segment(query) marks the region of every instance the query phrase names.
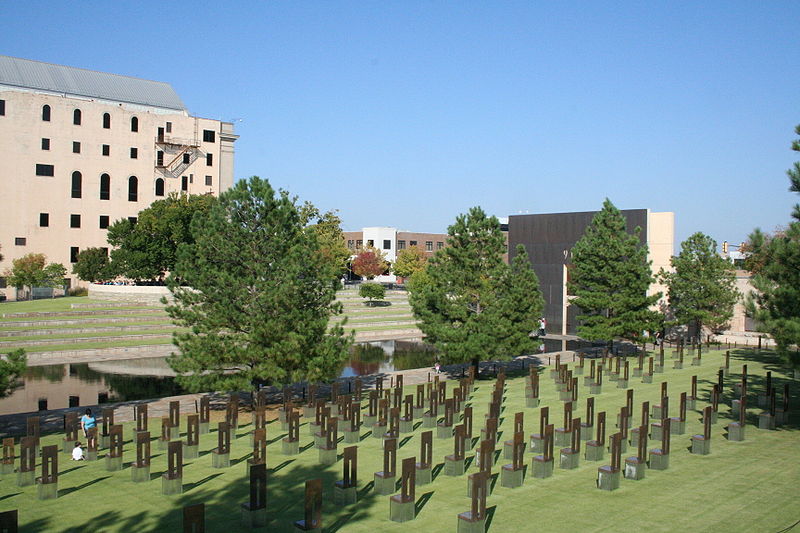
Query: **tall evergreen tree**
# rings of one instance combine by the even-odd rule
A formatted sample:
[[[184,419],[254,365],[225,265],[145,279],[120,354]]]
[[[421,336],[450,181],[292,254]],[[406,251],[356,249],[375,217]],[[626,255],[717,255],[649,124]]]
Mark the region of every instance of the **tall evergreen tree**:
[[[337,265],[321,254],[315,231],[306,231],[304,220],[294,199],[284,190],[276,194],[267,181],[254,177],[238,182],[215,202],[207,216],[194,218],[191,227],[193,242],[181,244],[174,270],[166,282],[174,297],[174,304],[166,308],[176,324],[190,328],[186,333],[175,333],[174,341],[181,352],[169,359],[171,366],[180,373],[178,382],[192,390],[242,390],[260,383],[286,383],[304,380],[314,381],[334,377],[346,357],[353,337],[344,335],[343,323],[329,324],[331,316],[341,313],[342,307],[335,300]]]
[[[611,344],[615,338],[638,341],[643,331],[652,329],[658,320],[658,313],[650,309],[661,297],[660,293],[648,296],[647,292],[653,280],[647,246],[639,241],[640,227],[632,234],[627,234],[625,216],[606,198],[601,210],[596,214],[582,237],[572,249],[572,264],[570,270],[569,290],[576,298],[571,302],[580,309],[578,334],[586,340],[603,340]]]
[[[735,271],[731,263],[717,254],[717,243],[709,236],[696,232],[681,244],[681,252],[670,259],[673,272],[662,272],[661,276],[668,287],[669,305],[673,313],[677,324],[684,324],[692,326],[698,342],[702,341],[702,331],[705,326],[714,332],[726,327],[733,315],[733,308],[740,295],[735,285],[736,280]]]
[[[776,343],[778,352],[791,364],[796,367],[800,366],[800,205],[795,205],[792,215],[793,219],[785,230],[769,237],[757,229],[750,236],[747,248],[752,254],[747,260],[747,265],[753,272],[752,284],[757,292],[748,296],[747,304],[748,311],[758,322],[761,330],[771,335]],[[787,171],[790,181],[790,191],[800,193],[800,162],[795,162],[792,168]],[[791,149],[800,153],[800,140],[794,140]],[[795,132],[800,136],[800,126],[796,126]]]
[[[537,279],[523,253],[512,269],[503,262],[503,255],[506,248],[498,219],[489,217],[477,206],[465,215],[459,215],[453,225],[448,228],[448,246],[438,251],[429,261],[425,271],[415,274],[411,287],[410,302],[427,340],[437,347],[441,359],[447,363],[471,361],[475,366],[479,360],[505,359],[532,350],[538,342],[526,337],[533,330],[535,321],[541,314],[542,302]]]

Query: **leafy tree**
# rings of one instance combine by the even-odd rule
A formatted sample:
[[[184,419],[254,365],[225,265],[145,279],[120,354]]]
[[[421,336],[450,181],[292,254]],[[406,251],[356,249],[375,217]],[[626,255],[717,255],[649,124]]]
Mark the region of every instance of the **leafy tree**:
[[[709,236],[696,232],[681,244],[681,252],[670,259],[674,272],[661,272],[661,276],[668,288],[669,305],[674,315],[676,324],[688,324],[694,327],[697,342],[701,342],[703,326],[713,331],[719,331],[727,325],[732,317],[734,305],[740,296],[735,286],[736,279],[733,265],[716,253],[717,243]]]
[[[757,229],[750,235],[747,248],[751,253],[746,265],[753,271],[752,285],[758,291],[748,296],[747,303],[748,312],[759,322],[762,330],[772,336],[776,343],[778,353],[789,363],[796,367],[800,366],[800,284],[800,204],[796,204],[792,214],[793,219],[785,230],[769,237]],[[800,193],[800,162],[795,162],[792,168],[787,171],[790,182],[790,191]],[[793,140],[792,150],[800,152],[800,140]],[[796,126],[795,133],[800,136],[800,126]]]
[[[353,261],[352,265],[352,269],[355,274],[363,278],[370,280],[382,274],[387,270],[388,266],[383,253],[375,248],[371,247],[365,247],[356,257]]]
[[[167,279],[167,285],[174,297],[174,303],[166,308],[175,323],[190,329],[174,335],[174,341],[180,352],[168,360],[179,375],[179,383],[190,390],[242,390],[261,383],[284,383],[322,380],[334,376],[347,356],[352,337],[344,334],[343,321],[329,325],[331,316],[342,313],[342,305],[335,300],[335,266],[323,258],[315,233],[306,231],[297,201],[284,191],[276,193],[267,181],[254,177],[239,182],[220,196],[206,216],[193,218],[191,227],[193,243],[181,243],[175,268]]]
[[[106,250],[99,248],[87,248],[79,253],[75,264],[72,270],[81,280],[89,282],[100,282],[108,280],[113,277],[110,273],[108,256]]]
[[[192,195],[172,193],[166,198],[155,202],[140,212],[135,223],[127,219],[119,219],[109,227],[107,237],[108,243],[116,248],[111,251],[112,273],[136,280],[163,281],[165,274],[173,269],[177,258],[176,254],[180,244],[193,242],[190,224],[195,215],[206,216],[216,199],[211,195]]]
[[[504,359],[531,351],[539,344],[529,337],[536,319],[541,315],[542,301],[536,276],[531,269],[524,251],[518,251],[519,255],[511,267],[502,261],[506,246],[497,218],[487,216],[481,208],[475,206],[465,215],[459,215],[454,224],[448,228],[449,246],[438,251],[429,261],[426,269],[413,275],[410,286],[410,302],[421,329],[429,341],[438,349],[440,358],[444,364],[471,361],[474,366],[481,360]]]
[[[307,230],[314,233],[320,246],[320,252],[325,260],[329,261],[334,267],[337,278],[346,272],[347,261],[351,255],[345,244],[345,240],[341,225],[341,220],[336,211],[329,211],[321,214],[318,209],[307,201],[300,210],[309,225]]]
[[[569,291],[576,296],[572,303],[580,309],[578,333],[583,339],[608,341],[610,347],[615,337],[636,341],[643,331],[652,329],[659,318],[658,314],[649,308],[661,298],[661,292],[648,297],[647,292],[653,280],[647,246],[639,241],[640,227],[632,234],[626,233],[626,218],[607,198],[601,210],[595,215],[581,238],[572,249],[572,264],[570,270]]]
[[[385,288],[382,284],[376,283],[362,283],[359,288],[359,295],[363,298],[368,298],[370,303],[374,300],[383,300],[385,296]]]
[[[63,287],[66,274],[66,268],[62,265],[58,263],[54,263],[46,264],[46,255],[38,253],[31,253],[12,261],[12,269],[5,272],[9,282],[12,286],[32,289],[34,287],[47,287],[56,288]]]
[[[417,272],[424,270],[427,260],[427,255],[419,247],[415,245],[399,251],[395,262],[393,266],[393,273],[397,276],[404,278],[410,278]]]
[[[26,357],[23,349],[19,349],[0,356],[0,397],[5,397],[15,388],[17,380],[26,371]]]

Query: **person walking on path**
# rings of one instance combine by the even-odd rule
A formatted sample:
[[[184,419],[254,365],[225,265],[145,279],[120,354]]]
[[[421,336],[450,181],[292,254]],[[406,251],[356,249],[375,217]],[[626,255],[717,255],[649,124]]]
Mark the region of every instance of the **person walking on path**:
[[[81,419],[81,427],[84,433],[85,438],[89,439],[88,430],[96,426],[96,418],[92,414],[91,409],[87,408],[84,414]]]
[[[539,321],[539,336],[542,337],[546,335],[546,319],[542,316]]]

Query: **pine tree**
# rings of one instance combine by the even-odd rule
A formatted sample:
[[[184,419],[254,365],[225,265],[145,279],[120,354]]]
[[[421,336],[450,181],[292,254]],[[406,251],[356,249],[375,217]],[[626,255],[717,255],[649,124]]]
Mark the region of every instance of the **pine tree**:
[[[238,182],[215,202],[207,216],[194,218],[191,227],[193,242],[180,245],[175,269],[167,279],[167,284],[174,297],[174,304],[166,308],[176,324],[189,328],[187,332],[175,334],[174,341],[180,352],[168,360],[179,374],[179,383],[191,390],[243,390],[261,383],[287,383],[304,380],[315,381],[334,377],[347,355],[352,336],[346,336],[341,323],[329,325],[330,316],[341,313],[341,304],[335,302],[336,265],[326,260],[313,231],[306,231],[304,220],[294,199],[284,191],[276,194],[267,181],[254,177]]]
[[[669,273],[663,272],[662,277],[668,287],[669,305],[674,315],[676,324],[687,324],[693,327],[697,342],[702,342],[702,331],[705,326],[712,331],[718,331],[724,328],[732,318],[734,305],[739,298],[739,293],[735,285],[736,279],[733,265],[716,253],[717,243],[710,237],[699,232],[692,235],[681,244],[681,253],[671,258],[671,265],[675,271]]]
[[[513,269],[503,262],[505,244],[498,220],[494,217],[489,217],[478,207],[470,209],[468,215],[459,215],[453,225],[448,228],[448,246],[438,251],[429,261],[425,271],[415,274],[410,289],[410,302],[427,341],[435,345],[444,363],[471,362],[475,365],[481,360],[503,359],[521,354],[537,346],[536,341],[523,339],[534,329],[534,322],[541,312],[541,297],[537,281],[524,254],[516,261]]]
[[[626,221],[623,215],[607,198],[601,210],[596,214],[582,237],[572,249],[572,264],[570,270],[569,290],[576,298],[571,302],[580,309],[578,335],[587,340],[601,340],[610,343],[616,338],[638,341],[643,331],[652,329],[658,318],[658,313],[650,309],[660,298],[660,293],[648,296],[647,292],[653,280],[647,246],[639,242],[640,227],[632,234],[626,233]]]

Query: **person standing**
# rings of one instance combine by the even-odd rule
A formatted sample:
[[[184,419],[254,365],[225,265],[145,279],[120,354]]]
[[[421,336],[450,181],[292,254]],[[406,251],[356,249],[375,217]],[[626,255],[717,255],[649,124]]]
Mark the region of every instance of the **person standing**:
[[[84,414],[81,419],[81,427],[84,433],[85,438],[89,439],[88,430],[96,426],[96,419],[93,415],[91,409],[87,408]]]
[[[539,321],[539,336],[542,337],[546,335],[546,319],[542,316]]]

